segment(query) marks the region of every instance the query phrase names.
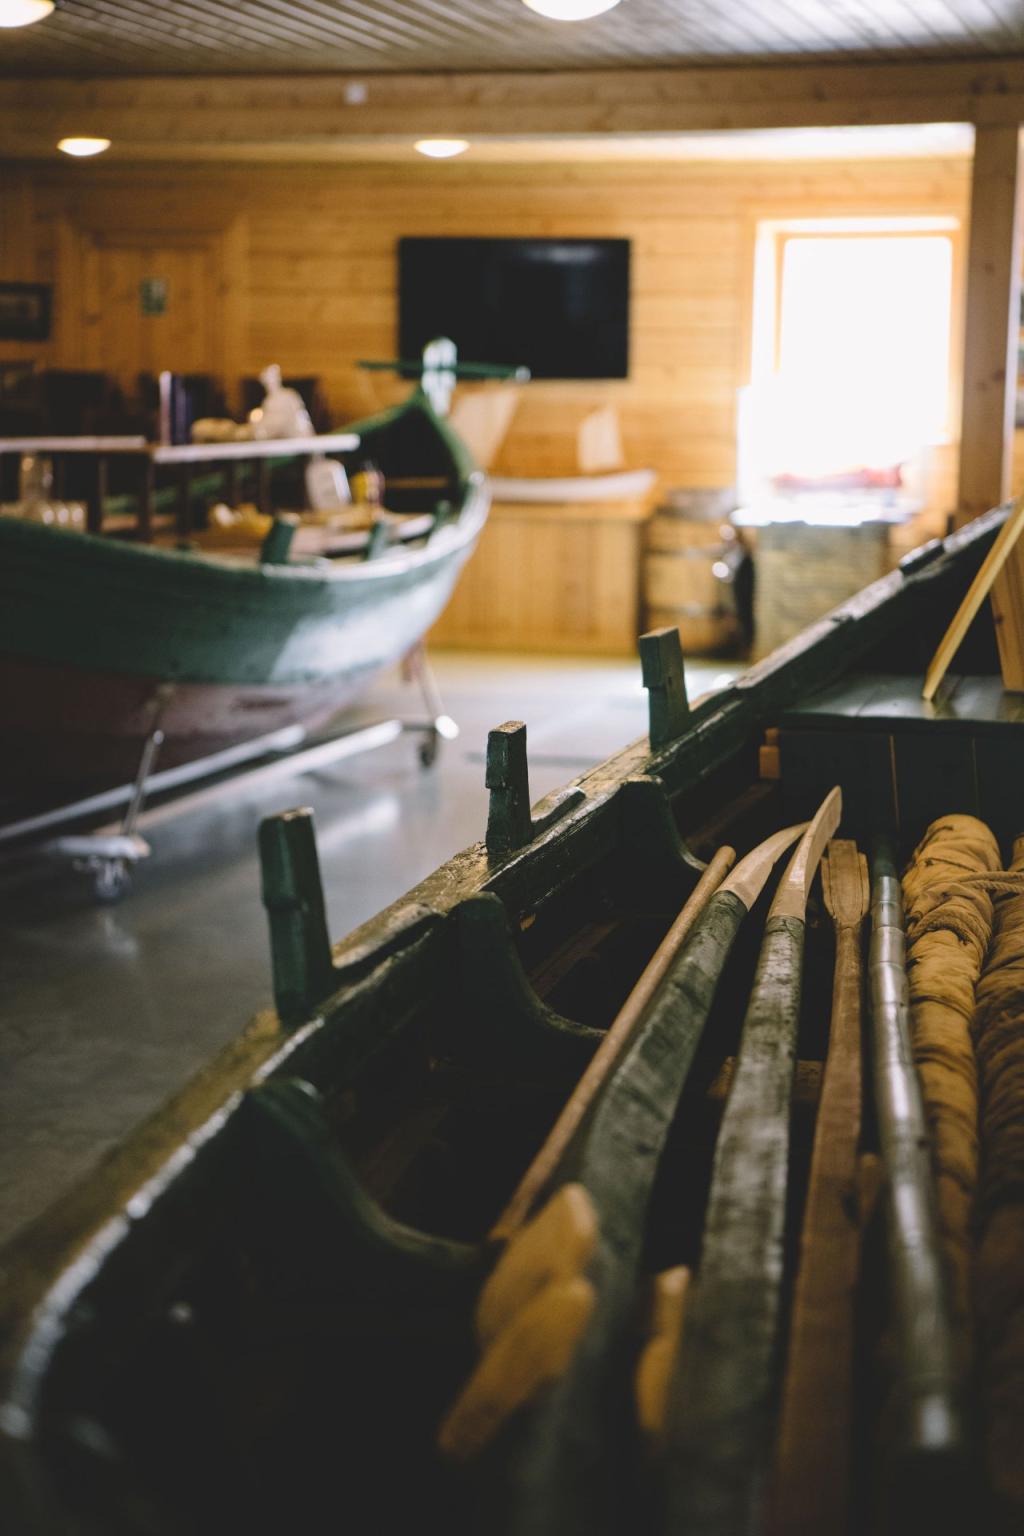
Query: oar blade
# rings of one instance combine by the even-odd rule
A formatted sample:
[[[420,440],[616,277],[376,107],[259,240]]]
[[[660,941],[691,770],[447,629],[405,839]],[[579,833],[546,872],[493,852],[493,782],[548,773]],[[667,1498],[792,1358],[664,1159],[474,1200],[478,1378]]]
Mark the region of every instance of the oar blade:
[[[842,799],[840,786],[835,786],[828,794],[804,833],[785,872],[771,907],[770,917],[791,917],[803,921],[812,883],[827,844],[838,828],[842,812]]]
[[[802,823],[781,830],[771,835],[744,857],[718,889],[722,893],[730,893],[738,898],[749,912],[756,901],[781,855],[804,834],[808,824]]]

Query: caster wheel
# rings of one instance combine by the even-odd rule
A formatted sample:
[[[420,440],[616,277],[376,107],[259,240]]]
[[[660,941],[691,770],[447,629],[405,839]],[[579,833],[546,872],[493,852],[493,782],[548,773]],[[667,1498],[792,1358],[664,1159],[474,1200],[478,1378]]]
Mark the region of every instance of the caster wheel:
[[[426,738],[420,743],[418,750],[419,759],[422,766],[426,768],[432,766],[438,756],[439,740],[437,732],[430,732]]]
[[[94,876],[94,894],[97,900],[108,903],[117,901],[125,895],[131,885],[131,873],[124,859],[110,859],[100,862]]]

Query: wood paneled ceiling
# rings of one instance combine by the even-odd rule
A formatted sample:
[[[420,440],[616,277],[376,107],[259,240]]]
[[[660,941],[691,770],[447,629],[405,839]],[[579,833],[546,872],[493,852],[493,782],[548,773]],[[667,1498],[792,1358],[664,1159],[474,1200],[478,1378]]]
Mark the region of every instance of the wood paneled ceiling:
[[[826,59],[981,58],[1024,51],[1024,4],[1019,0],[746,0],[626,0],[606,14],[584,23],[562,24],[532,13],[518,0],[243,0],[65,0],[50,19],[25,29],[0,32],[0,76],[184,75],[242,73],[477,71],[563,70]]]

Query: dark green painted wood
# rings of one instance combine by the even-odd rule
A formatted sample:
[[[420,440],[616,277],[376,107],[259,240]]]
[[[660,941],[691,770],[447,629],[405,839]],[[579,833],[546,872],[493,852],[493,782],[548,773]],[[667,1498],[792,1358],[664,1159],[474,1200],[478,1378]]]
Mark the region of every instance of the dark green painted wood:
[[[685,680],[684,664],[678,628],[664,628],[641,636],[639,642],[643,683],[648,692],[649,720],[649,738],[652,753],[680,737],[687,728],[690,713]]]
[[[784,821],[793,822],[810,817],[830,789],[837,784],[842,786],[844,823],[852,834],[865,835],[879,828],[896,828],[899,822],[891,736],[880,732],[853,732],[838,730],[804,730],[787,726],[780,731]]]
[[[785,712],[782,721],[783,726],[838,726],[856,731],[877,729],[882,725],[933,738],[981,733],[1011,735],[1011,727],[1024,722],[1024,697],[1004,692],[999,676],[951,676],[937,700],[929,703],[921,698],[921,676],[913,673],[897,674],[854,672],[803,698],[797,707]]]
[[[306,1296],[333,1291],[341,1305],[343,1298],[407,1298],[418,1303],[439,1298],[470,1300],[489,1266],[480,1248],[424,1234],[389,1217],[364,1191],[326,1121],[319,1095],[311,1085],[298,1079],[279,1079],[245,1094],[230,1127],[232,1150],[244,1170],[245,1194],[239,1193],[238,1206],[249,1205],[255,1220],[247,1232],[246,1246],[289,1248],[276,1267],[291,1288],[304,1275]],[[272,1225],[265,1220],[272,1201],[276,1220]]]
[[[933,820],[952,813],[980,816],[974,740],[966,733],[932,733],[928,735],[896,732],[891,739],[901,840],[912,849]]]
[[[429,923],[411,922],[408,928],[392,928],[389,935],[390,952],[382,957],[367,949],[341,991],[328,994],[317,1015],[301,1027],[291,1031],[274,1061],[273,1072],[305,1077],[326,1094],[353,1089],[358,1095],[366,1078],[379,1082],[390,1061],[398,1065],[426,1039],[437,1038],[439,1047],[452,1038],[452,1020],[459,1018],[459,994],[453,995],[453,978],[457,976],[458,953],[454,922],[438,919]],[[343,976],[347,974],[347,962],[336,966]]]
[[[584,799],[583,791],[577,788],[560,791],[546,798],[535,817],[531,813],[527,752],[527,731],[524,722],[510,721],[488,732],[485,784],[490,792],[485,843],[488,853],[499,856],[513,852],[528,845],[535,837],[548,829]]]
[[[680,834],[664,784],[660,779],[645,775],[634,775],[623,781],[615,797],[620,817],[619,854],[616,863],[616,885],[624,901],[647,907],[663,906],[670,910],[678,909],[698,880],[705,866],[693,856]]]
[[[390,538],[389,525],[380,517],[373,523],[364,553],[364,560],[371,561],[379,558],[388,550]]]
[[[895,1409],[881,1451],[889,1477],[888,1497],[894,1529],[909,1528],[908,1522],[945,1529],[961,1513],[967,1448],[963,1422],[962,1383],[958,1376],[926,1116],[912,1050],[901,886],[893,846],[886,838],[876,838],[871,851],[872,910],[869,957],[874,1091],[880,1143],[886,1176],[885,1197],[890,1299],[896,1336],[897,1370]]]
[[[453,1023],[459,1057],[478,1063],[499,1074],[516,1071],[541,1081],[573,1083],[588,1063],[604,1032],[569,1020],[543,1005],[532,990],[517,954],[507,913],[499,897],[483,892],[460,903],[453,914],[458,940],[458,1011]]]
[[[590,1114],[561,1171],[561,1181],[579,1180],[588,1188],[599,1218],[599,1244],[588,1273],[597,1290],[597,1306],[567,1373],[509,1433],[500,1449],[501,1467],[491,1467],[499,1491],[486,1509],[487,1528],[528,1536],[615,1536],[634,1527],[638,1515],[631,1473],[639,1468],[632,1404],[632,1373],[635,1365],[633,1313],[649,1203],[659,1160],[724,968],[747,910],[735,895],[718,892],[712,898],[668,974],[642,1026]]]
[[[312,809],[300,808],[263,819],[259,831],[263,902],[268,914],[275,1003],[282,1023],[294,1026],[307,1018],[334,987],[334,976]]]
[[[299,523],[298,516],[292,515],[276,517],[260,548],[260,563],[267,565],[282,565],[288,563],[291,548]]]
[[[454,520],[456,514],[454,505],[450,500],[442,499],[437,502],[434,511],[434,520],[428,537],[432,538],[438,534],[443,528]]]
[[[486,756],[485,784],[490,793],[485,844],[489,852],[502,854],[527,846],[532,837],[532,825],[529,790],[526,725],[519,721],[508,721],[488,733]]]
[[[790,1104],[795,1064],[805,927],[799,918],[768,918],[742,1035],[735,1075],[717,1141],[698,1273],[689,1299],[681,1347],[670,1386],[665,1452],[666,1506],[663,1530],[677,1536],[733,1536],[756,1529],[770,1444],[777,1371],[789,1146]]]
[[[905,846],[913,846],[933,819],[953,811],[980,816],[1003,838],[1015,836],[1022,824],[1015,807],[1021,767],[1020,726],[1024,719],[1024,698],[1004,692],[999,676],[948,677],[941,698],[931,705],[920,698],[921,676],[854,673],[816,691],[783,716],[780,737],[786,815],[803,815],[834,782],[843,786],[846,826],[867,840],[874,832],[898,832]]]
[[[367,371],[396,372],[404,377],[415,376],[430,371],[451,372],[458,378],[527,381],[530,376],[527,368],[517,365],[507,365],[454,362],[450,364],[425,363],[422,357],[417,359],[358,360],[356,366]]]
[[[1014,736],[997,739],[980,737],[974,741],[974,755],[978,797],[981,815],[1004,847],[1009,848],[1015,838],[1024,832],[1024,808],[1021,803],[1021,791],[1024,784],[1024,732],[1016,732]]]
[[[900,573],[905,577],[915,574],[923,569],[941,556],[944,550],[944,545],[942,539],[932,539],[912,551],[901,559],[899,566]]]

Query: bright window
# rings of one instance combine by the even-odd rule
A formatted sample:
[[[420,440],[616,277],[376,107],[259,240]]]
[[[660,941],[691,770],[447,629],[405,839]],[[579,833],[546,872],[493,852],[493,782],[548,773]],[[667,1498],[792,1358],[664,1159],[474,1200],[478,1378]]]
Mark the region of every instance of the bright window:
[[[783,473],[819,477],[861,467],[881,468],[905,462],[927,447],[948,439],[951,423],[951,349],[954,242],[949,226],[878,228],[879,222],[820,221],[807,227],[767,226],[760,239],[752,363],[753,397],[744,411],[761,477]]]

